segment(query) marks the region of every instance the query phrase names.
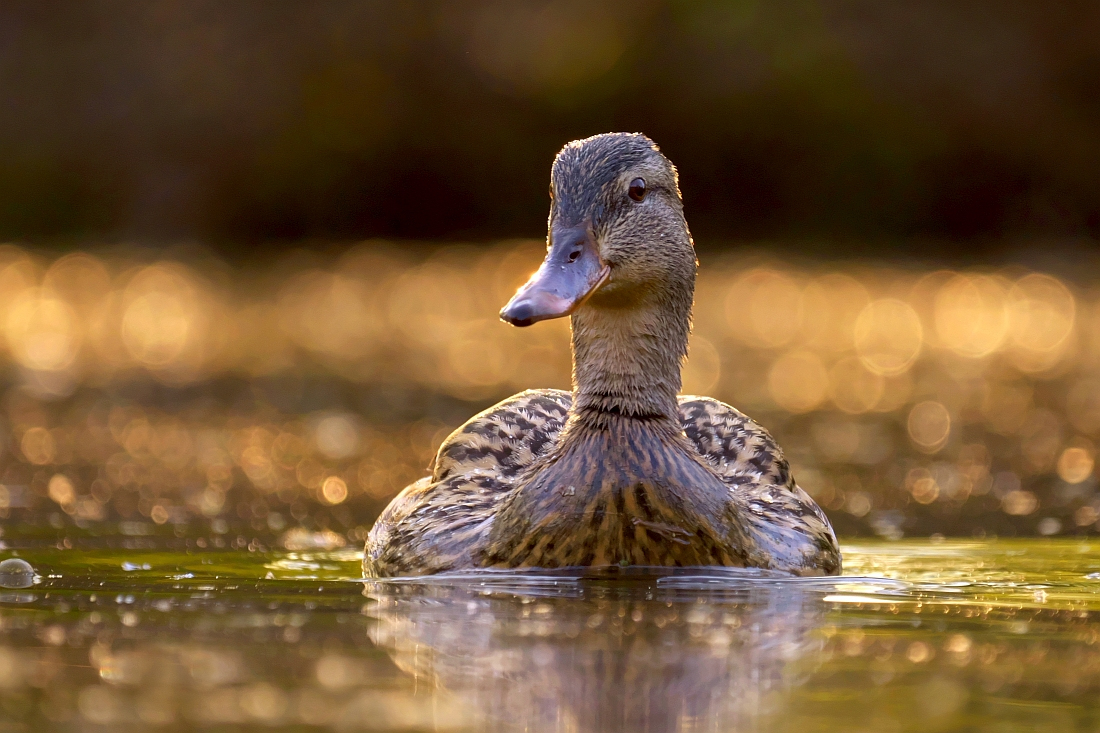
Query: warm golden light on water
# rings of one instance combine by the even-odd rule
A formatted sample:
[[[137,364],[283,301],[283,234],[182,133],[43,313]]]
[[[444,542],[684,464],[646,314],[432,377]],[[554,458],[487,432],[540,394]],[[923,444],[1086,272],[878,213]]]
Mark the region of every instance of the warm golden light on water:
[[[1060,478],[1070,484],[1078,484],[1086,480],[1092,475],[1094,468],[1094,456],[1092,451],[1083,447],[1069,447],[1064,450],[1059,458],[1057,466],[1057,472]]]
[[[886,381],[884,377],[866,368],[862,361],[856,357],[846,357],[836,362],[829,373],[830,396],[837,408],[847,413],[858,414],[870,411],[879,403],[886,390]]]
[[[1007,514],[1021,516],[1033,513],[1038,507],[1038,499],[1032,491],[1016,490],[1006,494],[1002,502],[1003,509]]]
[[[913,499],[920,504],[926,505],[934,502],[940,497],[940,488],[935,478],[928,470],[920,468],[910,470],[906,478],[906,486],[912,495]]]
[[[1076,306],[1074,297],[1062,282],[1048,275],[1033,273],[1020,278],[1014,285],[1009,293],[1010,339],[1017,346],[1028,351],[1048,352],[1058,348],[1070,335],[1074,326]]]
[[[855,325],[859,315],[870,302],[870,297],[865,286],[852,276],[840,273],[829,273],[812,279],[803,292],[803,330],[809,344],[815,348],[836,352],[850,351],[854,342]]]
[[[48,489],[48,494],[51,499],[61,506],[69,505],[75,500],[75,493],[71,482],[67,477],[62,474],[56,474],[49,480]]]
[[[785,274],[765,269],[757,269],[749,272],[738,278],[729,289],[726,301],[726,317],[731,331],[746,343],[758,347],[777,347],[792,342],[802,325],[802,293],[797,283]]]
[[[855,348],[867,369],[882,375],[900,374],[908,370],[921,351],[923,331],[920,319],[914,309],[906,303],[895,299],[881,299],[871,303],[862,310],[855,323]]]
[[[190,338],[195,341],[207,334],[194,333],[195,322],[204,306],[195,293],[188,272],[182,268],[167,266],[151,266],[136,274],[122,295],[123,308],[121,322],[121,338],[128,352],[138,363],[151,368],[164,367],[180,359]]]
[[[935,317],[936,331],[941,344],[956,351],[965,357],[980,357],[991,353],[1002,345],[1008,331],[1009,315],[1005,300],[1005,289],[999,278],[956,275],[941,287],[935,297]]]
[[[907,422],[909,436],[919,449],[925,452],[936,452],[945,444],[950,434],[951,420],[950,414],[942,404],[934,401],[924,401],[916,405],[910,410]]]
[[[772,366],[768,374],[768,383],[771,394],[777,404],[792,413],[803,413],[814,409],[824,401],[829,385],[829,377],[821,360],[816,354],[802,349],[782,355]]]
[[[327,260],[303,252],[264,267],[236,270],[214,261],[154,261],[132,254],[71,253],[52,262],[12,246],[0,246],[0,330],[14,385],[3,406],[9,467],[0,479],[0,513],[42,500],[75,523],[117,518],[171,526],[195,517],[281,531],[320,510],[343,516],[344,532],[357,537],[383,503],[426,471],[436,448],[452,429],[484,406],[526,388],[570,386],[569,325],[566,318],[519,330],[497,321],[499,308],[540,264],[546,245],[537,241],[511,241],[492,246],[417,247],[368,242]],[[901,517],[943,505],[1021,519],[1034,529],[1092,527],[1100,517],[1094,447],[1100,436],[1100,291],[1035,271],[922,271],[869,266],[819,269],[703,253],[682,392],[715,396],[738,407],[776,433],[801,483],[830,512],[890,537],[902,531]],[[204,396],[169,407],[153,407],[147,391],[98,401],[92,396],[140,382]],[[229,384],[246,385],[230,397],[218,391]]]
[[[328,369],[356,380],[411,380],[464,397],[472,391],[486,396],[529,384],[528,374],[564,387],[568,377],[567,328],[561,323],[515,332],[496,321],[497,309],[539,264],[541,245],[521,241],[494,248],[448,247],[419,260],[396,248],[378,245],[352,250],[331,267],[290,271],[280,282],[267,275],[242,283],[209,278],[193,267],[170,261],[133,268],[79,252],[45,264],[10,246],[2,252],[0,311],[10,357],[27,371],[68,375],[68,390],[90,374],[107,374],[137,365],[172,384],[197,381],[222,372],[274,373],[294,366],[304,353]],[[698,389],[715,389],[744,347],[767,356],[776,347],[799,353],[798,363],[815,374],[802,395],[786,401],[799,413],[826,401],[853,415],[881,408],[885,393],[896,394],[882,378],[909,373],[915,364],[942,359],[939,348],[972,360],[1001,355],[1022,375],[1048,371],[1083,356],[1077,317],[1077,299],[1063,282],[1043,273],[1027,273],[1017,277],[945,272],[923,282],[911,303],[898,296],[897,275],[867,269],[854,274],[799,272],[758,266],[740,270],[730,261],[705,265],[700,275],[694,361],[689,360],[685,378]],[[1094,389],[1073,391],[1071,419],[1083,425],[1092,421]],[[770,382],[769,394],[791,396],[793,387],[782,387],[789,364],[783,361]],[[828,376],[826,394],[819,399],[820,369],[805,366],[817,358]]]
[[[341,477],[331,476],[322,482],[321,492],[324,499],[327,503],[334,505],[339,504],[346,500],[348,495],[347,485]]]

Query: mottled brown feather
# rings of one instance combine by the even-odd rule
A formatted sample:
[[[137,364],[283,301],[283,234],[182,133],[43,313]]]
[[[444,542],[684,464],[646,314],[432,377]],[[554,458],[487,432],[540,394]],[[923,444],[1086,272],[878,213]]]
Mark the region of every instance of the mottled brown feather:
[[[513,489],[519,473],[552,448],[562,427],[571,401],[569,393],[558,390],[530,390],[511,397],[477,415],[455,430],[442,444],[431,466],[432,474],[406,487],[378,518],[368,538],[363,566],[367,577],[377,577],[425,574],[474,566],[473,554],[487,542],[489,526],[502,499]]]
[[[554,528],[553,511],[544,514],[545,523],[534,527],[534,510],[525,526],[511,526],[503,533],[494,525],[531,469],[552,456],[563,431],[571,401],[569,393],[552,389],[523,392],[477,415],[453,433],[440,447],[432,474],[405,488],[378,520],[367,541],[364,570],[369,577],[415,575],[483,566],[514,567],[614,564],[689,565],[712,564],[762,567],[799,574],[834,574],[840,572],[840,554],[830,523],[818,507],[795,483],[783,454],[767,431],[735,409],[709,397],[680,397],[679,412],[684,442],[724,486],[713,499],[724,506],[706,531],[685,526],[683,515],[691,510],[662,511],[649,491],[593,492],[588,517],[601,517],[580,533],[574,521]],[[577,485],[569,498],[556,491],[531,491],[533,496],[565,499],[582,495],[585,487]],[[741,549],[724,540],[736,523]],[[654,466],[641,466],[637,473],[651,472]],[[606,511],[617,500],[617,511]]]
[[[679,414],[685,434],[701,455],[729,488],[736,509],[749,528],[756,552],[751,557],[751,565],[805,574],[838,574],[841,569],[841,558],[837,541],[830,522],[820,508],[796,483],[781,449],[768,431],[734,408],[713,398],[682,395],[679,399]]]

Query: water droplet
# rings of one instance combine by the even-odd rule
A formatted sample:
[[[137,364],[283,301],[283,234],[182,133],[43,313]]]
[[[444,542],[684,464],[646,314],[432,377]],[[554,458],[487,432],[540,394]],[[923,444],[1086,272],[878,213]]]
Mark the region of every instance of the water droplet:
[[[0,586],[7,588],[25,588],[34,584],[34,568],[27,562],[19,558],[9,558],[0,563]]]

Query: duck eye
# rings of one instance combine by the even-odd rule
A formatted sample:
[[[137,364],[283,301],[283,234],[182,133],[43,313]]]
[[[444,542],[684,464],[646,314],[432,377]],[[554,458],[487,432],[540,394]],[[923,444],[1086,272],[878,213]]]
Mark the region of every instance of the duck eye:
[[[645,179],[641,178],[637,178],[632,180],[629,186],[628,193],[629,197],[635,201],[640,202],[644,199],[647,191]]]

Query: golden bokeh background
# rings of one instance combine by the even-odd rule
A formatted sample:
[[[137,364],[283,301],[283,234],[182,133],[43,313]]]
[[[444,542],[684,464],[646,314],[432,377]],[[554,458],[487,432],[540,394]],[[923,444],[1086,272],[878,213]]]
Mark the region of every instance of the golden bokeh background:
[[[542,243],[509,240],[492,246],[365,243],[325,253],[298,250],[249,268],[192,253],[158,261],[139,248],[77,251],[53,259],[13,245],[0,246],[0,325],[5,373],[0,514],[24,520],[8,531],[137,535],[168,532],[334,544],[361,541],[375,515],[401,488],[422,475],[444,436],[481,408],[525,388],[570,386],[569,327],[565,319],[518,330],[497,321],[497,311],[542,259]],[[801,485],[827,509],[840,531],[898,537],[908,534],[1053,534],[1093,530],[1100,516],[1094,468],[1100,417],[1100,290],[1018,267],[961,270],[904,268],[867,262],[785,264],[762,250],[703,253],[684,391],[725,399],[772,430],[787,452]]]

